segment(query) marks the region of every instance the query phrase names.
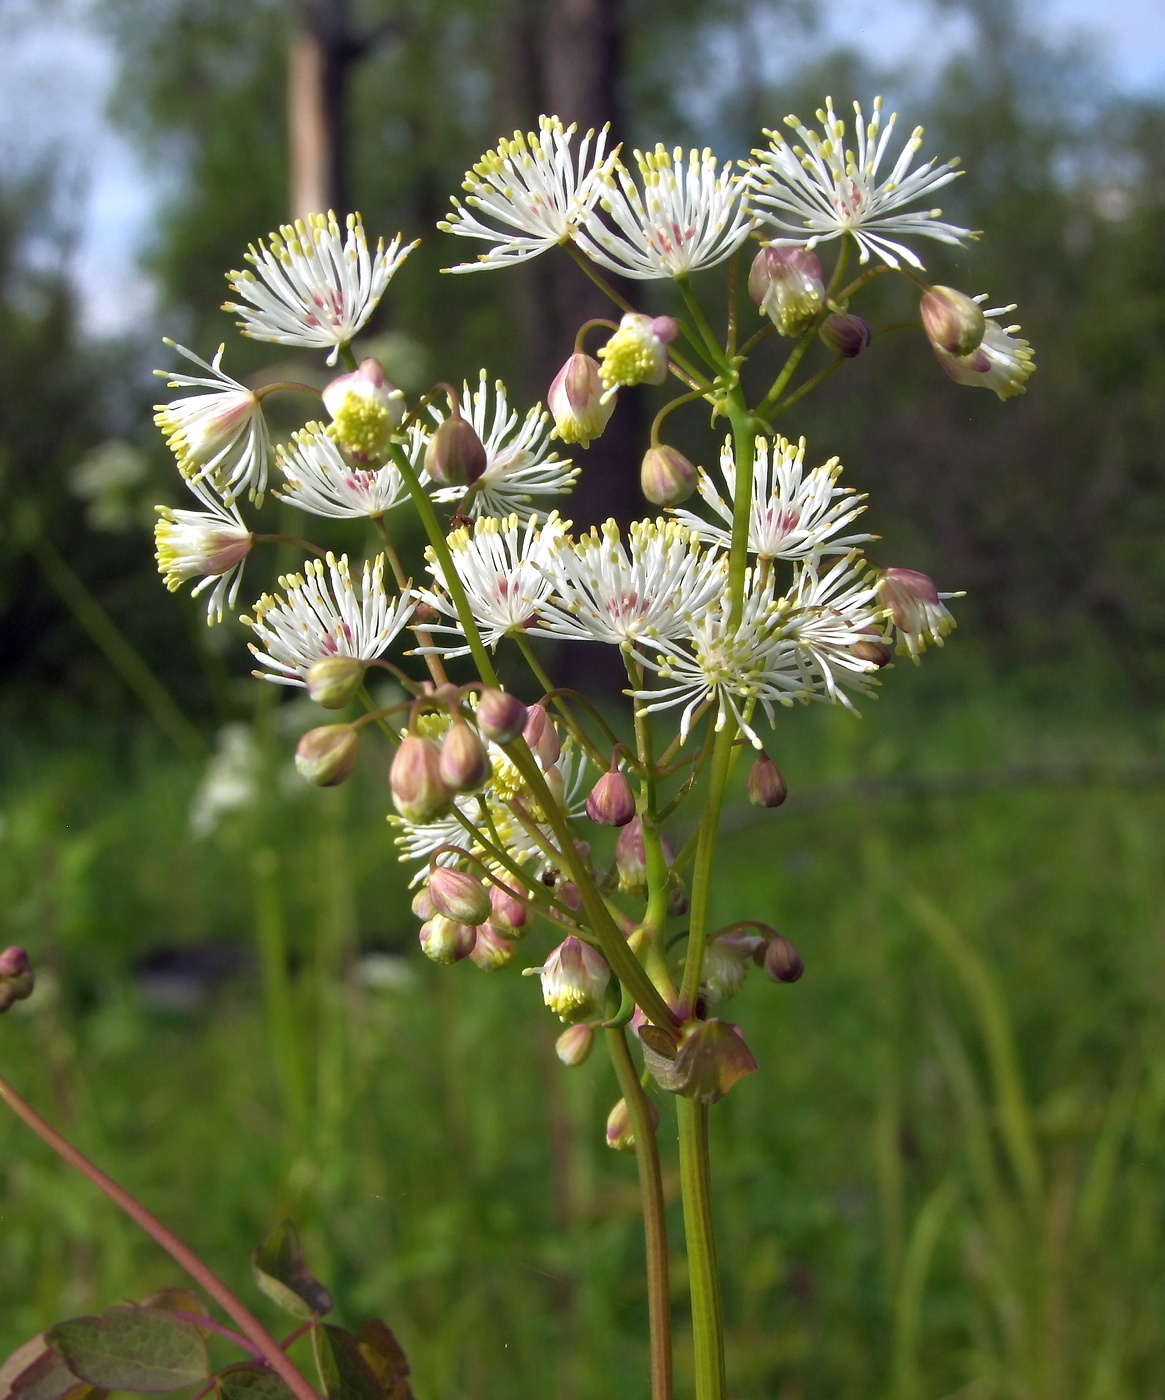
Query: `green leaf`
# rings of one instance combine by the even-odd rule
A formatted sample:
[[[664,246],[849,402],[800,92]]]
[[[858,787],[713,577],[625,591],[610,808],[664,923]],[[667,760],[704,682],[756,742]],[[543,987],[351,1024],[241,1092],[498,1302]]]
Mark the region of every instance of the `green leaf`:
[[[307,1270],[297,1233],[291,1222],[285,1220],[279,1223],[266,1237],[252,1258],[252,1263],[256,1281],[263,1292],[281,1307],[298,1318],[308,1320],[324,1315],[333,1307],[329,1291]]]
[[[406,1378],[409,1374],[409,1366],[403,1349],[390,1328],[381,1319],[369,1319],[356,1330],[355,1337],[361,1354],[375,1376],[388,1400],[413,1400],[411,1389]]]
[[[209,1309],[203,1299],[191,1290],[179,1287],[172,1287],[155,1291],[142,1300],[141,1307],[186,1314],[195,1317],[210,1319]],[[192,1323],[204,1337],[210,1335],[214,1328]]]
[[[292,1400],[292,1393],[283,1380],[267,1367],[253,1362],[245,1362],[225,1367],[217,1376],[219,1400]]]
[[[110,1308],[100,1317],[84,1317],[58,1324],[45,1335],[47,1343],[79,1378],[104,1389],[154,1393],[170,1392],[205,1380],[209,1374],[206,1347],[196,1326],[163,1310],[129,1305]]]
[[[13,1352],[0,1368],[0,1400],[78,1400],[91,1391],[92,1387],[72,1373],[62,1358],[49,1348],[42,1334],[33,1338]]]
[[[312,1330],[313,1345],[323,1388],[329,1400],[384,1400],[384,1391],[376,1375],[363,1355],[355,1337],[340,1327],[319,1323]]]

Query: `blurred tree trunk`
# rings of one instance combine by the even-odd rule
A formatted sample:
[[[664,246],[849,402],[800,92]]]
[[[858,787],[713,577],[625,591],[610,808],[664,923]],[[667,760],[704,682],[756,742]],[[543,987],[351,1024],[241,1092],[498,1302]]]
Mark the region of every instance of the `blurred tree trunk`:
[[[290,203],[293,220],[312,213],[333,210],[342,218],[349,210],[347,116],[347,86],[350,69],[359,51],[350,26],[349,0],[300,0],[300,28],[292,37],[289,54],[288,111]]]

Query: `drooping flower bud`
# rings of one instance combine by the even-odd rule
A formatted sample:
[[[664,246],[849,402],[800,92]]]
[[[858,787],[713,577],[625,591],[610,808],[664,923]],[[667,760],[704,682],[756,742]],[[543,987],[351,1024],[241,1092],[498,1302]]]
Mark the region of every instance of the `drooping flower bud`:
[[[556,1053],[561,1062],[568,1067],[577,1067],[586,1061],[593,1048],[595,1036],[591,1024],[579,1023],[568,1027],[558,1036],[555,1046]]]
[[[714,938],[707,944],[702,971],[702,986],[708,1001],[714,1003],[735,995],[743,985],[756,952],[765,947],[766,941],[762,935],[741,930],[735,930]]]
[[[886,642],[877,628],[870,627],[862,629],[867,635],[862,637],[851,645],[850,652],[859,659],[870,663],[880,669],[890,664],[893,654],[891,646]]]
[[[464,720],[456,719],[441,743],[439,773],[446,786],[455,793],[470,793],[481,787],[491,775],[491,765],[487,752],[478,737]]]
[[[698,477],[697,469],[685,456],[673,447],[661,445],[649,449],[642,460],[640,481],[642,493],[649,502],[661,506],[674,506],[688,499],[696,489]]]
[[[366,457],[378,456],[384,452],[392,435],[403,422],[406,409],[404,394],[389,382],[379,361],[369,358],[362,361],[355,371],[339,376],[330,382],[322,393],[323,403],[333,421],[332,432],[338,442],[353,454]]]
[[[561,744],[556,725],[541,703],[535,703],[527,708],[523,735],[527,744],[543,765],[548,766],[557,762],[561,752]]]
[[[27,952],[23,947],[15,945],[5,948],[0,954],[0,1013],[6,1012],[16,1001],[25,1000],[32,994],[35,984],[35,976]]]
[[[872,339],[872,332],[867,322],[861,317],[851,313],[833,313],[826,318],[819,331],[819,336],[823,343],[837,354],[845,358],[855,358],[867,349]]]
[[[615,827],[625,827],[636,814],[636,804],[634,794],[627,776],[614,767],[598,779],[586,801],[586,813],[591,820],[599,824]]]
[[[487,923],[478,928],[475,944],[469,955],[476,966],[485,971],[496,971],[507,965],[513,959],[516,949],[515,940]]]
[[[485,886],[478,877],[468,872],[447,867],[435,867],[429,875],[429,894],[437,913],[455,922],[477,926],[484,923],[490,918],[491,907],[490,896]]]
[[[825,290],[823,269],[820,260],[814,252],[803,248],[766,246],[758,252],[751,267],[749,277],[749,294],[762,312],[769,316],[779,333],[788,336],[798,336],[808,328],[822,309]]]
[[[423,885],[414,897],[411,906],[413,914],[424,922],[433,918],[437,912],[427,885]]]
[[[565,443],[586,446],[602,433],[614,410],[614,398],[604,399],[599,363],[587,354],[575,353],[568,359],[553,381],[547,395],[547,404],[555,423],[555,435]]]
[[[640,895],[646,893],[647,887],[646,861],[641,819],[637,815],[621,829],[615,845],[615,861],[619,889],[622,893]]]
[[[769,977],[778,982],[791,983],[799,980],[804,970],[804,965],[800,956],[789,942],[779,934],[774,934],[767,946],[764,956],[764,970]]]
[[[877,588],[887,615],[898,633],[898,651],[909,655],[917,662],[920,655],[931,644],[942,646],[944,638],[956,627],[956,622],[941,600],[952,595],[940,595],[933,581],[925,574],[912,570],[892,568],[881,572]]]
[[[577,1021],[595,1014],[610,979],[610,971],[601,954],[576,936],[570,935],[552,951],[543,967],[539,969],[544,1000],[547,1006],[564,1021]]]
[[[502,932],[519,935],[526,930],[528,922],[528,909],[524,902],[497,885],[492,885],[490,890],[491,912],[488,921]]]
[[[419,932],[420,945],[425,955],[435,962],[446,965],[451,964],[471,954],[476,943],[477,931],[473,926],[461,924],[437,914],[422,926]]]
[[[620,1099],[613,1107],[608,1116],[606,1127],[606,1142],[609,1148],[618,1151],[629,1151],[634,1149],[635,1140],[631,1125],[629,1112],[624,1099]],[[648,1100],[649,1111],[653,1126],[658,1128],[659,1118],[659,1110],[653,1102]]]
[[[355,766],[359,751],[359,733],[352,725],[336,724],[314,728],[303,735],[296,748],[295,765],[301,776],[314,785],[328,787],[339,785],[349,777]]]
[[[340,709],[347,705],[363,684],[365,666],[358,658],[334,655],[315,661],[309,668],[305,677],[309,696],[314,702],[327,709]]]
[[[523,730],[528,718],[527,707],[513,695],[497,689],[487,689],[480,695],[475,712],[475,720],[481,732],[489,739],[501,745],[511,743]]]
[[[970,297],[955,289],[937,284],[924,292],[920,301],[920,315],[926,335],[935,349],[960,358],[968,356],[982,344],[986,327],[986,320],[982,307]]]
[[[677,336],[679,327],[674,318],[663,316],[653,318],[641,313],[628,312],[623,315],[619,327],[597,353],[602,363],[599,373],[604,389],[604,398],[612,399],[618,387],[636,385],[642,383],[661,384],[666,381],[668,369],[668,345]]]
[[[450,804],[452,796],[440,775],[440,754],[435,742],[418,735],[405,734],[390,767],[390,786],[393,803],[398,813],[408,821],[418,823],[431,822],[444,813]]]
[[[434,431],[427,444],[424,461],[426,473],[432,481],[443,486],[469,486],[482,476],[488,464],[486,450],[471,423],[458,413],[446,418]]]
[[[754,806],[760,808],[776,808],[783,804],[787,797],[788,791],[785,781],[776,764],[763,752],[755,760],[747,777],[746,789],[749,801]]]

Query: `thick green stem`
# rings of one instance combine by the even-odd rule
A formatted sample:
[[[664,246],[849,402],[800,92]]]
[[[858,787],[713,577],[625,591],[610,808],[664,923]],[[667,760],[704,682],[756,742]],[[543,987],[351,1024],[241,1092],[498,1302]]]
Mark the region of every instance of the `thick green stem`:
[[[681,1007],[690,1014],[695,1005],[699,990],[708,933],[711,886],[720,817],[731,764],[737,725],[729,716],[714,742],[709,783],[698,833],[692,882],[689,930],[681,994]]]
[[[644,1221],[651,1364],[651,1400],[672,1400],[672,1355],[669,1268],[665,1205],[658,1147],[650,1106],[629,1051],[623,1029],[611,1027],[604,1033],[627,1108],[634,1139]]]
[[[729,571],[729,585],[731,596],[730,622],[733,628],[737,628],[743,613],[745,575],[747,568],[751,512],[756,430],[755,423],[739,395],[734,395],[729,408],[729,417],[732,428],[736,475]]]
[[[679,1155],[692,1317],[696,1400],[726,1400],[726,1388],[720,1288],[713,1225],[708,1146],[707,1106],[685,1097],[676,1097],[679,1136]]]

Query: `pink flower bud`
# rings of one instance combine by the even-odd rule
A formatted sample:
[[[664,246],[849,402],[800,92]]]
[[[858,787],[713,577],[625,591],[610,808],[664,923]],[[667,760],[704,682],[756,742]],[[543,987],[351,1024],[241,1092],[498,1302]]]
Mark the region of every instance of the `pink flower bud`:
[[[476,966],[485,971],[495,971],[505,966],[513,959],[516,949],[516,945],[513,939],[487,923],[478,928],[475,944],[469,956]]]
[[[630,783],[625,774],[613,768],[598,779],[586,801],[586,811],[589,818],[599,824],[615,827],[625,827],[636,814],[636,802]]]
[[[544,1000],[547,1006],[564,1021],[582,1020],[596,1013],[610,979],[610,970],[598,950],[571,934],[551,952],[540,972]]]
[[[932,643],[941,646],[945,637],[955,627],[955,620],[943,604],[942,598],[933,582],[927,575],[911,570],[892,568],[883,571],[878,581],[878,591],[887,615],[899,633],[899,649],[910,654],[917,661],[920,654]]]
[[[789,983],[799,980],[805,970],[802,959],[787,939],[778,934],[774,934],[766,949],[764,957],[764,968],[767,975],[775,981]]]
[[[413,898],[411,906],[413,914],[424,922],[433,918],[437,912],[427,885],[421,887]]]
[[[341,709],[347,705],[363,684],[365,667],[361,661],[353,657],[334,655],[317,660],[309,667],[305,678],[309,696],[314,702],[327,709]]]
[[[444,420],[433,433],[426,448],[424,463],[426,472],[432,481],[443,486],[469,486],[483,475],[488,464],[486,450],[471,423],[458,414]]]
[[[559,883],[556,887],[555,893],[559,901],[572,911],[577,912],[582,908],[582,900],[581,893],[573,882],[567,880]]]
[[[357,370],[337,377],[326,386],[322,394],[323,403],[333,420],[333,434],[348,451],[361,457],[377,456],[384,452],[393,432],[400,427],[405,415],[405,399],[403,393],[388,381],[379,362],[371,358],[363,360]]]
[[[668,445],[649,448],[642,461],[640,482],[643,495],[652,504],[666,507],[677,505],[688,499],[696,489],[698,476],[696,468],[682,453]]]
[[[456,922],[475,926],[486,922],[490,916],[491,908],[490,896],[481,880],[468,872],[447,867],[437,867],[429,873],[429,894],[437,913]]]
[[[35,976],[27,953],[23,947],[14,945],[6,948],[0,953],[0,1014],[6,1011],[17,1001],[26,999],[34,992]]]
[[[960,358],[968,356],[982,344],[986,328],[986,320],[981,306],[971,298],[953,288],[937,285],[928,289],[922,296],[920,302],[920,315],[926,335],[935,349]]]
[[[440,753],[435,743],[419,735],[405,734],[393,759],[390,770],[390,787],[393,803],[398,813],[408,821],[421,824],[433,821],[448,809],[452,797],[440,774]]]
[[[337,724],[315,728],[304,734],[297,745],[295,763],[298,772],[310,783],[323,787],[337,786],[349,777],[355,766],[359,750],[359,733],[352,725]]]
[[[851,653],[859,659],[870,663],[880,669],[890,664],[893,654],[892,649],[875,627],[862,629],[868,634],[852,644],[850,648]]]
[[[799,336],[810,326],[823,307],[825,287],[822,265],[816,254],[803,247],[763,247],[753,261],[749,276],[749,294],[762,312],[770,317],[780,334],[788,336]]]
[[[547,404],[555,422],[555,434],[565,443],[586,446],[602,433],[614,410],[614,400],[603,401],[603,387],[598,363],[588,355],[576,353],[568,359],[554,380],[547,394]]]
[[[623,894],[645,894],[647,889],[646,862],[641,818],[635,817],[621,829],[615,845],[615,861],[618,877],[618,888]]]
[[[421,926],[419,933],[420,946],[425,955],[435,962],[446,965],[454,963],[471,954],[476,943],[477,931],[474,927],[458,923],[438,915]]]
[[[522,733],[528,717],[527,707],[513,695],[497,689],[487,689],[481,694],[476,707],[475,718],[478,728],[489,739],[501,745],[508,744]]]
[[[777,766],[767,755],[762,753],[754,762],[748,776],[746,787],[748,798],[752,805],[759,808],[776,808],[783,804],[787,796],[787,786]]]
[[[470,793],[481,787],[491,775],[491,765],[487,752],[479,739],[467,723],[457,718],[443,740],[440,750],[439,774],[446,785],[454,793]]]
[[[568,1027],[558,1036],[555,1046],[556,1053],[561,1062],[568,1067],[576,1067],[584,1063],[591,1053],[594,1043],[594,1030],[589,1024],[579,1023]]]
[[[538,758],[544,767],[556,763],[561,753],[561,744],[555,723],[541,703],[536,703],[528,708],[523,734],[527,744]]]
[[[847,358],[856,358],[871,344],[872,333],[868,323],[859,316],[849,313],[834,313],[827,317],[819,331],[820,339],[838,355]]]
[[[490,891],[491,911],[489,922],[503,932],[517,934],[525,930],[528,922],[528,909],[524,902],[497,885],[492,885]]]

